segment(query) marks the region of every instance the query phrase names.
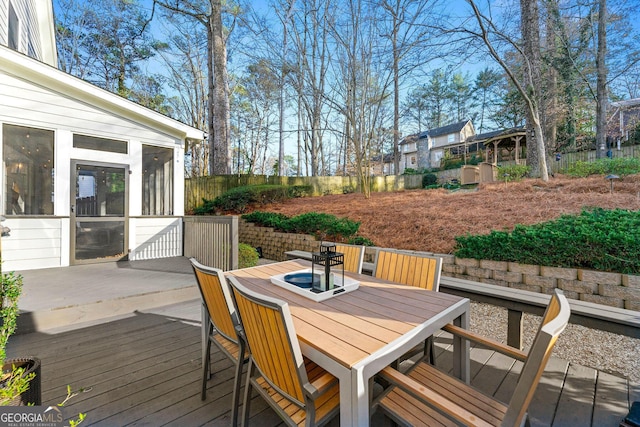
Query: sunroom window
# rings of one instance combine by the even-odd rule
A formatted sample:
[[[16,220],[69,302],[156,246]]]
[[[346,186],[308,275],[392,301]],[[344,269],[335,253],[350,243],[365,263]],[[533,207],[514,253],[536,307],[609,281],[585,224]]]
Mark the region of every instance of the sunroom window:
[[[4,201],[5,207],[4,211],[6,215],[53,215],[54,153],[54,132],[41,129],[3,124],[2,131],[3,139]]]
[[[143,162],[142,203],[143,215],[173,215],[173,149],[143,145],[142,150]]]

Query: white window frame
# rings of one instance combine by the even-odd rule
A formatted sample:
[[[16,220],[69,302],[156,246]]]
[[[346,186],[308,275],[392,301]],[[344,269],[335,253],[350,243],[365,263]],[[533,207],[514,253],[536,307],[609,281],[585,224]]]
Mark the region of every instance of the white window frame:
[[[8,32],[7,37],[7,46],[12,49],[18,51],[20,50],[21,26],[21,21],[13,5],[13,2],[9,1],[8,16],[8,24],[7,28]],[[15,42],[15,46],[13,45]]]

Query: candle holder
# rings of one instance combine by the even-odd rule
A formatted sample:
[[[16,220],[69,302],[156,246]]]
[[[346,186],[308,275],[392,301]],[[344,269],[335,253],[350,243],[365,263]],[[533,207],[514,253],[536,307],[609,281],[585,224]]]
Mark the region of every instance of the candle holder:
[[[320,248],[319,252],[314,252],[312,255],[312,278],[317,274],[320,276],[320,280],[317,284],[314,280],[312,288],[314,292],[324,292],[333,289],[335,285],[334,273],[331,271],[332,267],[338,268],[341,266],[342,283],[344,283],[344,254],[336,252],[336,247],[335,243],[329,242],[321,242]]]

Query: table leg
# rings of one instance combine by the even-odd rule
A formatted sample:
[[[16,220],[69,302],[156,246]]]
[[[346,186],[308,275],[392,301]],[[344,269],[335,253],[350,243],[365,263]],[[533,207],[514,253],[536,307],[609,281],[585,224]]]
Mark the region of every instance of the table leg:
[[[470,383],[470,345],[469,341],[458,336],[454,335],[453,342],[454,349],[453,358],[453,374],[467,383]],[[467,311],[454,320],[454,325],[467,329],[469,328],[469,322],[468,313]]]
[[[355,386],[350,392],[352,393],[352,400],[354,404],[351,425],[354,426],[369,426],[370,418],[370,413],[369,413],[371,397],[370,396],[370,379],[365,377],[364,367],[352,369],[352,378],[351,380]],[[341,418],[341,425],[343,425]],[[342,411],[342,405],[340,410]]]

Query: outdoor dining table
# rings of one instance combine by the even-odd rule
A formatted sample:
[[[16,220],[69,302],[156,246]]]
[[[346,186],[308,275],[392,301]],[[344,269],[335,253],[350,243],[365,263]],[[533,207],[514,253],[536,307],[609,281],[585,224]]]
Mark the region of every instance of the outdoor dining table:
[[[284,300],[288,303],[303,355],[307,357],[338,378],[340,390],[340,426],[369,426],[371,381],[374,375],[450,322],[464,328],[468,327],[469,300],[458,296],[416,288],[378,279],[370,276],[344,272],[345,276],[359,281],[358,289],[348,292],[343,292],[323,301],[318,302],[273,284],[270,277],[311,268],[311,262],[298,259],[225,272],[236,278],[245,286],[257,292]],[[469,345],[467,341],[454,338],[454,374],[468,382],[469,378]]]

